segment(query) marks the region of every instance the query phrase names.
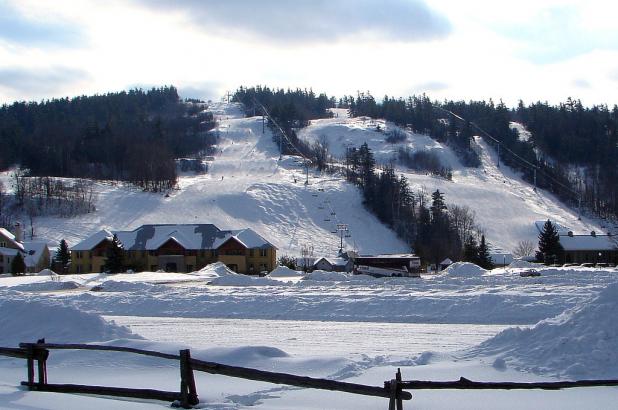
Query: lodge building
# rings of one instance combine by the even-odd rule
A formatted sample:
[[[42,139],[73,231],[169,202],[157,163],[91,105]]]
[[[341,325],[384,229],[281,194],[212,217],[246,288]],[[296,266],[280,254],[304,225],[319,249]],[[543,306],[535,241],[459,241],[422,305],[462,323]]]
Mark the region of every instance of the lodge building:
[[[276,247],[250,228],[239,230],[221,230],[213,224],[159,224],[155,225],[143,225],[131,231],[116,231],[102,230],[81,242],[71,248],[71,273],[104,272],[109,247],[115,234],[123,246],[125,266],[135,271],[154,271],[163,270],[173,272],[190,272],[198,270],[211,263],[222,262],[235,272],[247,274],[257,274],[263,271],[270,271],[274,269],[276,261]]]

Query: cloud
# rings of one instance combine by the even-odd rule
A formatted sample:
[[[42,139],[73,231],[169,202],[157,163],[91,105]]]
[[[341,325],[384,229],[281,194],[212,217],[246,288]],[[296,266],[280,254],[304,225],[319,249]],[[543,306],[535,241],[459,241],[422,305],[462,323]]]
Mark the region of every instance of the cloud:
[[[35,95],[39,96],[60,93],[69,86],[85,80],[90,79],[90,75],[85,71],[68,67],[56,66],[47,68],[13,67],[0,67],[0,88],[8,89],[19,95],[26,96],[31,96]]]
[[[27,17],[16,9],[9,6],[6,2],[0,1],[0,40],[4,40],[10,43],[28,46],[47,46],[70,47],[83,43],[84,39],[83,33],[76,27],[65,22],[60,22],[44,21]]]
[[[573,80],[572,84],[576,87],[579,88],[591,88],[591,83],[588,81],[584,79],[580,78]]]
[[[434,92],[443,91],[449,88],[449,84],[439,81],[428,81],[426,82],[417,84],[411,88],[411,94],[417,94],[427,92]]]
[[[503,24],[495,28],[497,32],[520,43],[521,47],[519,54],[524,58],[536,64],[548,64],[565,61],[596,50],[612,50],[618,48],[618,30],[594,29],[584,27],[581,22],[581,10],[573,5],[568,6],[550,7],[544,9],[521,24]]]
[[[229,35],[242,33],[263,38],[277,42],[325,42],[366,35],[377,38],[410,42],[431,40],[446,37],[451,31],[451,24],[445,17],[430,9],[423,0],[384,0],[380,1],[364,0],[297,0],[293,1],[267,0],[256,1],[252,0],[219,1],[215,0],[180,0],[172,2],[165,0],[134,0],[145,6],[166,11],[180,11],[185,13],[197,27],[204,31]]]

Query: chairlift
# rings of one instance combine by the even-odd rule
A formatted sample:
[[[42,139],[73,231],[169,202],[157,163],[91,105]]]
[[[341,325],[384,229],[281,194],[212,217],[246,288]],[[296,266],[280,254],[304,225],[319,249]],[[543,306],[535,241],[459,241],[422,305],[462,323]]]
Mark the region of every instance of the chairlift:
[[[320,210],[324,210],[324,206],[318,206],[319,211]]]
[[[324,192],[324,188],[318,188],[318,191],[323,192]]]
[[[313,197],[317,197],[319,195],[317,193],[313,193],[312,195]]]
[[[335,234],[339,231],[336,230],[332,230],[331,233]]]
[[[334,211],[329,214],[332,216],[336,215],[336,214]]]
[[[345,238],[349,238],[352,236],[350,234],[346,234],[345,237]]]
[[[325,222],[329,222],[332,220],[329,218],[325,218],[324,220]]]

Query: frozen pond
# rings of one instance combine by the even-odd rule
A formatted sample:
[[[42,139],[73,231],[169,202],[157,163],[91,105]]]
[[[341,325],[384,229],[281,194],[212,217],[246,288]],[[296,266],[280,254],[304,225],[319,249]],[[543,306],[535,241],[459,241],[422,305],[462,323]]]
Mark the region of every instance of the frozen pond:
[[[494,335],[508,326],[502,325],[436,324],[377,323],[371,322],[337,322],[277,320],[188,318],[117,316],[103,316],[109,320],[113,320],[118,324],[127,326],[134,332],[154,341],[182,343],[194,348],[233,347],[252,345],[260,345],[276,347],[292,355],[317,356],[325,354],[353,358],[363,355],[374,356],[384,355],[399,356],[412,356],[428,350],[439,351],[453,351],[473,346]]]

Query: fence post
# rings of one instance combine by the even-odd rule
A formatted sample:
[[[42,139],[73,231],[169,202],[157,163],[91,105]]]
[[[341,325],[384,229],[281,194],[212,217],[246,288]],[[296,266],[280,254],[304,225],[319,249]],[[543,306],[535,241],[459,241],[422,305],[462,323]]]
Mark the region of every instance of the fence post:
[[[30,344],[26,346],[27,362],[27,370],[28,386],[30,390],[32,389],[34,382],[34,350],[33,346]]]
[[[194,377],[193,370],[190,361],[190,349],[185,349],[180,351],[180,366],[181,384],[180,388],[181,398],[181,406],[184,408],[190,408],[199,403]]]
[[[46,349],[37,347],[36,352],[37,350],[37,358],[38,376],[38,380],[39,384],[47,384],[47,378],[46,361],[49,355],[49,351]],[[36,344],[45,344],[45,339],[40,339]]]
[[[396,394],[397,392],[396,406],[397,410],[403,410],[403,401],[401,397],[402,387],[401,388],[402,377],[400,368],[398,368],[396,375]]]

